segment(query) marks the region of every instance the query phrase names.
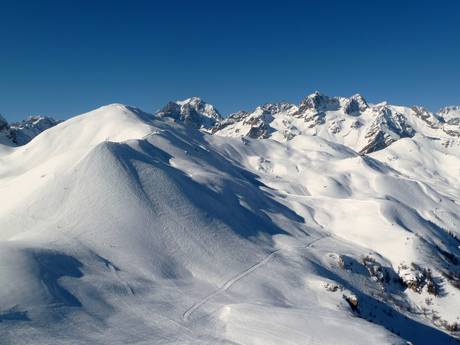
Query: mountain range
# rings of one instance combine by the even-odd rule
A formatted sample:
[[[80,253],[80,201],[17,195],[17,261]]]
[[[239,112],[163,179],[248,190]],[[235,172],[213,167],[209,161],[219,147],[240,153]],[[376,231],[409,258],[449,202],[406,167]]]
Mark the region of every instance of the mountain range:
[[[448,106],[440,109],[437,113],[433,113],[420,106],[407,107],[390,105],[385,102],[370,105],[359,93],[350,97],[330,97],[316,92],[303,99],[299,105],[284,102],[264,104],[251,111],[241,111],[224,116],[212,105],[195,96],[182,101],[171,101],[154,114],[159,118],[168,118],[188,126],[222,136],[262,139],[270,138],[280,141],[288,141],[299,135],[307,135],[320,136],[328,140],[342,144],[362,154],[369,153],[383,149],[401,138],[412,137],[417,134],[438,139],[449,145],[450,140],[460,137],[460,106]],[[41,132],[59,123],[51,117],[41,116],[30,116],[26,120],[8,125],[7,121],[0,117],[0,132],[3,136],[3,144],[24,145]]]
[[[368,103],[363,96],[331,97],[315,92],[296,105],[287,102],[261,105],[255,109],[222,116],[216,108],[197,97],[171,102],[153,115],[131,106],[111,104],[61,122],[44,117],[32,117],[15,125],[0,120],[0,344],[258,344],[458,344],[460,337],[460,107],[446,107],[434,114],[423,108]]]

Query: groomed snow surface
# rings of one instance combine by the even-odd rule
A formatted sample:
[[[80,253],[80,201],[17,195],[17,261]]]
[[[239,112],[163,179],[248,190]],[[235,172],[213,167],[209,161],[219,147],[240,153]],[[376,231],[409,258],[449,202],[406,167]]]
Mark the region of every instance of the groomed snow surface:
[[[0,344],[68,345],[87,344],[239,344],[243,345],[318,344],[443,344],[458,343],[460,316],[460,145],[453,138],[448,144],[424,135],[402,138],[383,149],[361,156],[354,145],[361,137],[337,140],[330,136],[303,134],[287,139],[277,138],[256,139],[216,135],[115,103],[68,120],[44,131],[23,147],[0,147]]]

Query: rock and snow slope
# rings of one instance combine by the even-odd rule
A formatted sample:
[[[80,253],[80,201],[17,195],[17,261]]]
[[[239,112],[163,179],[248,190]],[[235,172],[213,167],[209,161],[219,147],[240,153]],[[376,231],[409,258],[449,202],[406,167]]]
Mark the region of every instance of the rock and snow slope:
[[[42,116],[30,116],[21,122],[9,124],[0,114],[0,144],[12,146],[17,146],[26,144],[36,136],[45,130],[51,128],[60,122],[50,117]]]
[[[349,98],[339,97],[329,97],[316,92],[303,99],[299,106],[287,103],[273,104],[266,104],[257,108],[251,112],[239,112],[231,115],[212,129],[215,134],[223,136],[238,136],[256,138],[271,138],[278,141],[288,141],[299,135],[308,135],[319,136],[333,142],[340,143],[362,154],[370,153],[383,149],[401,138],[410,138],[417,134],[434,137],[446,141],[460,137],[460,122],[457,117],[456,107],[445,108],[437,114],[433,114],[420,107],[409,108],[394,106],[383,103],[372,105],[368,104],[362,96],[358,94]]]
[[[197,97],[193,97],[182,101],[171,101],[155,114],[159,117],[164,117],[169,118],[177,122],[183,123],[188,126],[201,129],[208,130],[214,127],[217,123],[221,121],[222,117],[214,106],[203,101]]]
[[[460,304],[460,148],[457,137],[444,131],[448,119],[421,110],[383,105],[370,105],[359,95],[346,100],[315,94],[306,98],[300,106],[285,104],[261,106],[251,113],[242,112],[223,121],[213,116],[215,109],[196,99],[178,103],[178,113],[153,115],[116,103],[73,118],[48,129],[24,146],[0,149],[0,344],[404,344],[448,344],[457,342]],[[331,130],[331,125],[339,123],[341,130]],[[362,125],[351,127],[358,119]]]

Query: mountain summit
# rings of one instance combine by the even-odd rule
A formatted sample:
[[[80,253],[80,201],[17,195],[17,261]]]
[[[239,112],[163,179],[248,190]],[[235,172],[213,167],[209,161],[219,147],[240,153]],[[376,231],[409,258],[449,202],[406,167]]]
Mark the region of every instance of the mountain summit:
[[[197,97],[192,97],[182,101],[171,101],[159,111],[155,113],[159,117],[167,117],[172,119],[177,122],[182,122],[187,125],[197,128],[210,129],[218,122],[222,120],[222,117],[214,106],[205,102]]]

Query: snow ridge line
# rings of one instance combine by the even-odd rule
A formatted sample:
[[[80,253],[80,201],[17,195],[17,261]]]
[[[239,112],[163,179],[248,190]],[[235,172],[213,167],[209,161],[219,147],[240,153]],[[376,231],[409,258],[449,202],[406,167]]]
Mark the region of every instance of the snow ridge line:
[[[210,300],[216,296],[226,291],[233,285],[251,273],[267,263],[275,256],[284,249],[279,249],[272,252],[263,259],[228,280],[219,288],[201,300],[194,304],[184,312],[182,317],[184,321],[188,321],[191,315],[198,309],[205,304]],[[296,247],[292,248],[309,248],[315,243],[330,236],[326,235],[313,240],[305,246]]]

